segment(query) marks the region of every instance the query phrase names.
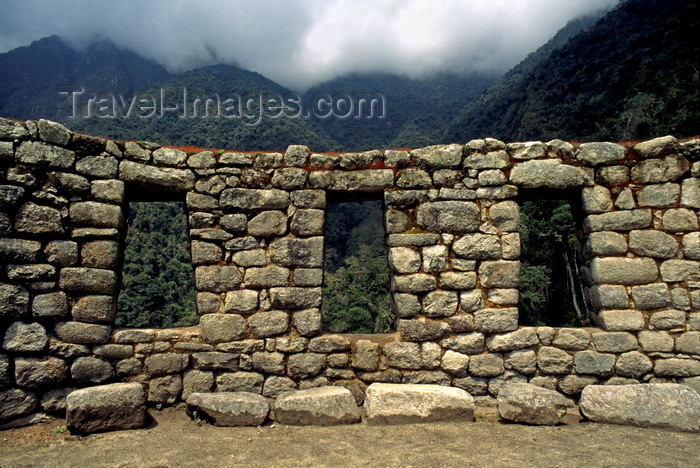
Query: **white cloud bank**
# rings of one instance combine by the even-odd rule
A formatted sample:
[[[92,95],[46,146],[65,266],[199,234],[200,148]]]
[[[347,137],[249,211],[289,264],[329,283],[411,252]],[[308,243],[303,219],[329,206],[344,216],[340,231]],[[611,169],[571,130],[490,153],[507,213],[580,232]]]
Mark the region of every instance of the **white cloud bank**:
[[[218,62],[233,63],[262,74],[291,89],[302,90],[319,82],[352,72],[391,72],[418,77],[441,71],[503,73],[545,42],[571,19],[617,4],[618,0],[241,0],[120,0],[3,0],[0,4],[0,53],[27,44],[34,40],[56,34],[77,45],[85,45],[98,38],[107,38],[118,46],[155,60],[173,72]]]

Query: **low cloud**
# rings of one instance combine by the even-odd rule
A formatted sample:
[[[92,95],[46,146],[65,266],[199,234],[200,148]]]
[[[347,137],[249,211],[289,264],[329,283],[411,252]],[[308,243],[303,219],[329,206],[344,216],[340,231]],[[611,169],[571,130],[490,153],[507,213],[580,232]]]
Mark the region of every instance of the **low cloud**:
[[[266,76],[298,92],[320,82],[353,72],[390,72],[419,77],[442,71],[466,73],[503,73],[545,42],[570,20],[600,9],[613,7],[618,0],[423,0],[240,0],[233,2],[222,0],[149,0],[73,0],[69,3],[50,0],[4,0],[0,6],[0,53],[56,33],[79,48],[99,39],[109,39],[118,46],[159,62],[171,71],[180,71],[215,63],[233,63]]]

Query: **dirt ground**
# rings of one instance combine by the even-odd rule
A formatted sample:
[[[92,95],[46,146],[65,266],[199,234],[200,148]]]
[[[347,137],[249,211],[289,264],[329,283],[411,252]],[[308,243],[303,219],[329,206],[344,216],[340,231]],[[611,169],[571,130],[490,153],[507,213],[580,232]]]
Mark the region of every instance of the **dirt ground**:
[[[550,427],[533,427],[499,422],[494,408],[476,408],[477,421],[386,426],[357,425],[325,427],[295,427],[273,424],[257,428],[221,428],[192,421],[181,406],[157,411],[151,409],[152,423],[145,429],[96,434],[85,437],[72,436],[61,426],[66,423],[59,419],[34,426],[0,432],[0,468],[25,467],[225,467],[238,466],[271,468],[275,466],[392,467],[414,466],[429,467],[577,467],[700,466],[700,435],[652,429],[589,423]]]

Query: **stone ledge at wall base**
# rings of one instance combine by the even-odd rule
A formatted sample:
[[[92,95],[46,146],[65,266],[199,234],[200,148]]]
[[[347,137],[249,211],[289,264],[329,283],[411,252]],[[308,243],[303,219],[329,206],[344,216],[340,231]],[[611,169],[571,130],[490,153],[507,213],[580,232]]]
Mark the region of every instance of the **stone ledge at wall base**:
[[[344,387],[318,387],[282,394],[276,398],[274,409],[274,419],[279,423],[289,425],[316,425],[323,426],[360,423],[361,416],[352,393]]]
[[[382,424],[405,424],[440,421],[474,421],[474,399],[469,393],[458,388],[437,385],[419,384],[396,384],[374,383],[367,388],[364,406],[369,424],[377,425]]]
[[[584,416],[590,420],[596,422],[635,426],[640,427],[651,427],[690,432],[700,432],[700,394],[691,388],[683,385],[673,384],[639,384],[635,385],[606,386],[590,385],[584,388],[580,400],[580,407]]]
[[[234,427],[239,426],[261,426],[269,416],[270,406],[267,400],[260,395],[247,392],[219,392],[217,393],[193,393],[187,398],[188,414],[194,419],[208,419],[216,426]]]
[[[505,384],[498,393],[498,412],[500,417],[507,421],[535,425],[548,425],[552,426],[560,423],[567,412],[567,409],[574,406],[573,402],[564,397],[558,392],[530,384],[521,383]]]
[[[143,428],[146,423],[146,399],[143,385],[136,383],[116,383],[107,385],[91,387],[77,390],[69,394],[66,399],[66,418],[68,429],[74,434],[87,434],[96,432]]]

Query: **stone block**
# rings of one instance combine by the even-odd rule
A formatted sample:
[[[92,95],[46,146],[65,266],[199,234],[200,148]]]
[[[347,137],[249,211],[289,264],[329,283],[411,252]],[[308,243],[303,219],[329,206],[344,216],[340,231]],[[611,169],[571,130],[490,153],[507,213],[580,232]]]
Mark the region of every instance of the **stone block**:
[[[520,280],[520,261],[514,261],[496,260],[498,261],[482,261],[479,267],[479,275],[481,282],[481,286],[485,288],[518,288]]]
[[[638,384],[636,385],[606,386],[589,386],[584,389],[581,396],[580,405],[581,411],[588,419],[597,422],[669,429],[693,432],[700,432],[700,395],[689,387],[673,384]]]
[[[584,187],[581,192],[581,199],[584,212],[591,214],[592,213],[603,213],[609,211],[613,205],[609,190],[607,188],[600,185],[596,185],[592,187]]]
[[[543,374],[569,374],[572,368],[573,362],[573,357],[565,351],[553,347],[543,346],[538,350],[537,363],[538,367]]]
[[[169,192],[173,192],[180,193],[189,191],[194,188],[195,177],[193,172],[189,169],[161,168],[132,161],[124,160],[119,164],[119,179],[125,182],[149,188],[150,190],[159,189]]]
[[[411,158],[418,166],[432,168],[444,168],[459,167],[462,160],[462,146],[457,144],[452,144],[448,145],[435,145],[413,150],[410,153]]]
[[[625,332],[594,332],[591,336],[595,349],[599,352],[618,353],[630,351],[637,349],[637,340],[633,334]]]
[[[18,321],[11,324],[6,331],[2,343],[2,349],[11,352],[39,352],[45,349],[49,340],[46,329],[41,324],[36,322],[28,323]]]
[[[619,356],[615,365],[615,371],[617,375],[624,377],[629,377],[637,379],[643,376],[651,371],[653,367],[651,359],[644,354],[636,351],[633,351],[624,353]]]
[[[440,343],[446,349],[465,354],[480,354],[484,349],[485,339],[483,333],[469,333],[467,334],[458,334],[448,338],[443,339]]]
[[[309,185],[313,188],[324,189],[332,191],[348,191],[379,192],[394,185],[394,174],[392,170],[388,169],[365,169],[367,170],[343,171],[314,171],[309,174]]]
[[[403,340],[410,341],[415,341],[419,342],[437,340],[443,338],[449,334],[450,328],[448,324],[444,322],[424,318],[420,318],[411,320],[400,319],[398,323],[398,330]]]
[[[497,235],[489,235],[478,233],[474,233],[465,235],[453,243],[452,248],[456,255],[464,258],[480,260],[497,259],[501,259],[501,243]]]
[[[469,367],[469,373],[474,376],[481,377],[495,377],[504,373],[505,372],[503,357],[501,354],[496,353],[492,354],[480,354],[471,357]]]
[[[649,320],[650,325],[658,329],[664,329],[684,328],[686,321],[686,313],[683,311],[669,309],[667,310],[655,312],[650,315]]]
[[[360,422],[361,417],[354,398],[349,390],[343,387],[318,387],[280,395],[277,399],[275,405],[275,420],[281,424],[296,425],[328,425],[351,424]]]
[[[651,211],[647,209],[631,210],[610,212],[601,214],[593,214],[586,217],[583,224],[584,231],[587,233],[599,231],[628,231],[636,229],[644,229],[650,227],[652,223]]]
[[[300,353],[289,356],[287,363],[287,372],[290,377],[295,380],[305,379],[319,375],[326,365],[326,359],[323,354],[313,353]]]
[[[592,305],[596,308],[624,308],[628,307],[628,297],[624,286],[606,285],[593,285],[590,290],[590,298]]]
[[[111,323],[115,319],[117,308],[117,302],[115,297],[102,295],[83,296],[76,302],[71,311],[73,319],[78,321],[91,323],[102,322]]]
[[[94,202],[77,202],[70,205],[69,212],[71,221],[74,225],[105,228],[121,228],[124,224],[124,217],[120,206]]]
[[[665,260],[660,267],[661,277],[664,282],[679,282],[689,280],[697,280],[700,276],[700,262],[695,260]]]
[[[466,377],[470,359],[468,355],[449,350],[442,356],[441,365],[441,369],[446,372],[456,377]]]
[[[369,424],[405,424],[452,420],[460,420],[473,421],[474,415],[474,399],[470,394],[459,388],[434,385],[374,383],[368,387],[364,405]]]
[[[509,308],[489,308],[477,310],[474,314],[475,325],[477,330],[486,333],[503,333],[517,330],[518,326],[518,309],[514,307]]]
[[[529,328],[522,328],[516,331],[509,333],[493,335],[486,340],[486,346],[490,351],[495,352],[511,351],[519,349],[522,349],[539,344],[539,340],[535,331],[534,328],[527,327]]]
[[[607,283],[627,285],[632,285],[652,283],[658,278],[658,269],[655,261],[650,258],[621,258],[597,257],[592,260],[591,265],[591,272],[594,283]]]
[[[93,384],[102,383],[114,377],[115,373],[114,369],[110,363],[104,360],[92,357],[78,357],[73,363],[70,370],[72,379],[80,383],[89,383]]]
[[[589,348],[590,338],[589,334],[586,330],[580,329],[559,329],[556,333],[555,337],[552,343],[555,347],[567,350],[583,350]]]
[[[36,262],[38,259],[38,254],[41,249],[41,242],[22,239],[0,238],[0,259],[7,263],[25,263]]]
[[[670,377],[674,378],[681,377],[691,377],[700,375],[700,361],[690,359],[671,358],[667,359],[659,359],[654,362],[654,374],[658,377]]]
[[[144,362],[146,372],[151,376],[155,376],[178,373],[184,370],[187,366],[189,362],[189,356],[185,354],[169,353],[158,353],[147,357]],[[203,354],[215,354],[213,353],[197,353],[201,356]]]
[[[270,297],[272,306],[276,308],[285,309],[307,309],[321,306],[322,288],[283,287],[274,287],[270,289]]]
[[[395,291],[411,293],[423,293],[437,289],[437,282],[434,276],[423,273],[412,274],[399,276],[393,276],[392,281],[392,289]]]
[[[574,369],[579,374],[589,374],[603,376],[611,375],[615,364],[615,356],[612,354],[606,354],[588,350],[575,353],[574,358]]]
[[[278,265],[286,267],[305,268],[319,268],[323,266],[323,237],[312,237],[299,239],[289,238],[283,238],[275,240],[271,243],[269,249],[272,262]]]
[[[587,168],[571,166],[563,164],[559,159],[547,159],[543,160],[533,160],[516,163],[511,171],[510,178],[510,183],[523,188],[536,188],[571,189],[590,186],[593,186],[593,170]]]
[[[677,352],[682,353],[696,355],[700,355],[700,332],[696,331],[691,331],[682,334],[676,338],[675,348]]]
[[[667,307],[670,303],[670,296],[667,284],[661,283],[649,284],[651,285],[636,286],[631,288],[631,294],[637,309],[647,310],[656,309]]]
[[[383,347],[382,351],[386,358],[387,364],[391,367],[399,369],[406,369],[413,370],[420,369],[422,364],[421,357],[420,346],[418,343],[400,342],[393,342],[387,344]]]
[[[242,282],[241,276],[237,268],[232,266],[207,265],[195,267],[195,285],[197,290],[221,293],[236,289]]]
[[[312,336],[320,333],[322,328],[322,317],[320,309],[315,308],[299,311],[295,311],[293,314],[293,325],[297,332],[302,336]]]
[[[180,375],[169,375],[161,377],[157,377],[150,380],[148,394],[147,398],[150,403],[172,404],[180,398],[182,391],[182,379]]]
[[[67,376],[67,367],[66,362],[62,359],[54,357],[43,357],[39,358],[29,357],[17,357],[14,361],[15,382],[21,387],[33,389],[41,389],[45,387],[57,386],[65,381]]]
[[[239,340],[245,337],[246,331],[246,322],[244,318],[238,315],[228,314],[207,314],[200,317],[200,325],[202,336],[205,342],[214,344],[219,343]]]
[[[627,240],[622,234],[612,232],[603,231],[601,232],[594,232],[590,233],[584,245],[584,254],[587,257],[602,256],[615,256],[624,255],[627,251]]]
[[[568,400],[556,391],[525,383],[510,383],[503,386],[498,393],[498,412],[500,417],[508,421],[536,425],[548,425],[552,426],[558,424],[566,413],[570,404]]]
[[[187,399],[188,411],[204,415],[211,420],[214,425],[227,427],[248,426],[260,426],[267,418],[270,408],[268,401],[263,397],[257,394],[246,392],[220,392],[216,393],[191,393]]]
[[[289,324],[289,314],[281,311],[260,311],[249,317],[248,324],[253,335],[262,338],[278,335],[287,331]]]
[[[63,234],[64,230],[60,211],[54,208],[40,205],[30,202],[26,202],[17,212],[14,226],[16,231],[20,233],[33,235],[56,234]]]
[[[505,369],[511,369],[520,373],[528,375],[530,374],[534,374],[536,370],[536,352],[533,350],[528,350],[522,349],[520,350],[516,350],[506,354],[504,360],[504,365]]]
[[[690,168],[690,164],[686,159],[679,155],[671,155],[661,159],[650,159],[642,161],[633,166],[631,170],[631,178],[634,183],[639,184],[651,184],[667,182],[676,180],[682,176]]]
[[[627,150],[624,146],[613,143],[603,142],[595,142],[591,143],[584,143],[579,146],[575,156],[577,160],[588,166],[598,166],[606,164],[615,163],[626,157]]]
[[[133,429],[144,427],[146,423],[146,413],[144,387],[138,383],[117,383],[113,384],[86,388],[72,392],[66,398],[66,415],[67,425],[72,433],[85,434],[103,431]]]
[[[638,331],[644,329],[644,318],[641,312],[634,310],[605,310],[599,312],[599,320],[601,328],[606,331]]]
[[[458,234],[477,231],[479,226],[479,209],[475,203],[466,201],[439,201],[437,202],[430,202],[421,204],[417,210],[416,219],[418,226],[427,231]]]
[[[680,208],[676,209],[670,209],[665,211],[662,217],[662,226],[665,231],[674,233],[681,232],[689,232],[698,230],[698,219],[696,213],[692,210],[684,208]]]

